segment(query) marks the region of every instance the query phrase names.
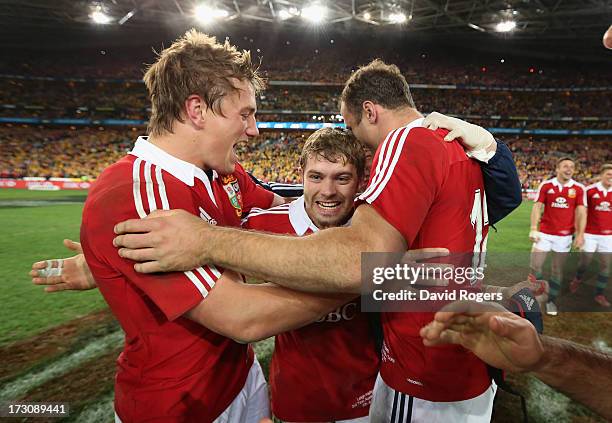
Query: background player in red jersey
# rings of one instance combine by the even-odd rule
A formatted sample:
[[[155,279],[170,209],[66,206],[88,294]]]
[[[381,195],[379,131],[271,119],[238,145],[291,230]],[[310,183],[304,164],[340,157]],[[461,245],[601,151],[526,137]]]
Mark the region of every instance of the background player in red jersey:
[[[584,242],[584,232],[586,224],[586,208],[585,187],[572,179],[575,169],[575,162],[570,157],[563,157],[556,162],[556,177],[541,183],[537,195],[531,214],[531,228],[529,236],[533,243],[531,257],[531,277],[537,280],[542,279],[542,268],[548,254],[551,250],[553,254],[549,284],[550,288],[546,311],[550,315],[557,315],[557,309],[555,301],[560,292],[563,276],[563,267],[572,245],[572,234],[576,234],[574,243],[577,248],[581,248]]]
[[[331,228],[303,238],[285,237],[211,227],[195,220],[180,212],[165,214],[163,218],[123,222],[116,227],[117,233],[136,232],[141,234],[121,235],[114,240],[120,255],[148,263],[135,264],[135,270],[149,272],[189,266],[193,263],[217,262],[231,268],[301,290],[319,292],[359,292],[361,280],[360,258],[361,252],[404,252],[410,248],[439,247],[462,253],[484,250],[488,220],[484,205],[484,186],[479,165],[468,158],[458,142],[444,142],[445,132],[434,132],[424,127],[422,115],[415,109],[406,81],[397,68],[376,61],[354,73],[343,90],[341,108],[346,124],[361,141],[372,148],[377,148],[369,185],[349,227]],[[420,327],[432,318],[425,313],[389,313],[383,320],[386,356],[375,392],[372,421],[398,420],[476,422],[489,420],[495,391],[485,365],[473,355],[460,348],[442,348],[426,352],[418,334]],[[482,130],[478,142],[485,155],[494,152],[498,145],[491,135]],[[265,257],[254,254],[255,250],[266,251]]]
[[[310,325],[276,336],[270,371],[271,404],[273,414],[285,422],[367,422],[372,393],[379,367],[379,359],[367,315],[360,311],[359,299],[353,299]],[[364,174],[365,154],[363,148],[349,132],[337,129],[323,128],[310,135],[303,148],[300,159],[304,191],[304,195],[291,203],[264,210],[253,210],[244,223],[245,228],[290,235],[306,236],[323,229],[347,225],[354,210],[354,199]]]
[[[570,292],[575,293],[580,285],[595,252],[599,255],[599,271],[596,284],[594,300],[600,305],[607,308],[612,307],[604,292],[608,283],[612,258],[612,164],[606,164],[601,167],[599,182],[586,187],[587,215],[587,220],[580,262],[576,275],[570,286]]]
[[[132,262],[118,257],[112,243],[113,225],[128,217],[143,218],[156,209],[179,208],[213,225],[239,226],[242,215],[254,207],[268,207],[281,200],[255,184],[238,163],[233,148],[236,143],[257,135],[255,93],[263,85],[247,52],[240,52],[228,43],[218,44],[215,39],[195,31],[190,31],[161,53],[144,77],[153,106],[147,137],[139,138],[130,154],[105,170],[90,191],[84,208],[81,231],[81,242],[86,261],[102,294],[125,332],[125,347],[119,358],[115,389],[115,408],[118,419],[125,422],[142,421],[162,418],[166,421],[235,422],[252,422],[268,416],[268,399],[265,379],[249,345],[236,342],[262,338],[309,323],[347,300],[301,293],[268,284],[247,286],[236,273],[213,265],[197,266],[184,272],[149,275],[135,273]]]

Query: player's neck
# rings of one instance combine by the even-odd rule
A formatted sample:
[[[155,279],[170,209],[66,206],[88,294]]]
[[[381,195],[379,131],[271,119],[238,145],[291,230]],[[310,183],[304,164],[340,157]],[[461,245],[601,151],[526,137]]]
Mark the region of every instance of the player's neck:
[[[557,180],[561,185],[565,185],[570,182],[571,178],[566,178],[558,176],[557,175]]]
[[[603,180],[600,181],[600,182],[604,189],[608,191],[609,190],[612,188],[612,184],[610,184],[606,182]]]
[[[385,118],[386,122],[385,129],[385,136],[390,132],[398,128],[409,125],[413,121],[424,117],[418,110],[408,107],[403,109],[395,110],[387,110]]]
[[[177,130],[173,133],[168,133],[161,135],[153,135],[149,136],[148,141],[165,152],[179,159],[192,164],[202,169],[204,168],[204,163],[201,157],[203,157],[202,151],[196,145],[198,142],[193,135],[189,136],[189,134],[180,134],[184,131]]]

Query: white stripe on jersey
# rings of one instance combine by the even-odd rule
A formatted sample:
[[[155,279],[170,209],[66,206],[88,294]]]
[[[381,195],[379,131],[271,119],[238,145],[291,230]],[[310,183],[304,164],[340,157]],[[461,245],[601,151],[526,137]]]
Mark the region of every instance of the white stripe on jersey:
[[[146,213],[143,206],[140,189],[140,166],[142,162],[142,159],[138,158],[133,162],[133,194],[136,210],[140,218],[146,217]]]
[[[140,173],[141,166],[144,162],[144,174],[145,178],[147,202],[151,212],[157,209],[155,198],[155,187],[158,188],[160,198],[163,210],[169,210],[170,208],[162,172],[160,167],[156,166],[154,168],[157,183],[154,183],[152,177],[152,164],[144,161],[139,157],[134,161],[133,168],[133,192],[134,200],[137,212],[140,218],[144,218],[147,214],[144,209],[143,201],[140,189],[141,186]],[[206,268],[200,267],[194,269],[197,274],[192,271],[183,272],[199,291],[204,298],[215,285],[215,278],[219,278],[221,274],[215,266],[206,266]],[[207,286],[202,283],[205,282]]]
[[[161,167],[157,166],[156,167],[156,178],[159,189],[160,196],[162,204],[162,209],[165,210],[169,209],[169,206],[166,192],[165,188],[165,184],[163,180]]]
[[[198,267],[200,268],[195,269],[202,277],[208,284],[210,287],[211,288],[215,285],[215,281],[202,267]]]
[[[542,189],[545,184],[552,181],[550,180],[546,180],[541,182],[537,190],[536,196],[535,198],[535,202],[537,202],[540,195]]]
[[[145,176],[146,189],[148,200],[149,210],[149,214],[157,209],[154,192],[154,184],[151,175],[151,163],[145,162],[144,176]]]
[[[384,172],[383,171],[383,164],[387,165],[387,158],[389,154],[389,150],[392,149],[395,144],[396,139],[396,135],[402,128],[397,129],[397,130],[390,132],[385,140],[382,145],[378,163],[375,172],[374,177],[369,185],[359,198],[363,200],[366,196],[370,195],[380,181]]]
[[[398,133],[399,140],[395,149],[391,157],[387,157],[387,163],[385,164],[384,177],[380,182],[376,190],[365,199],[369,203],[375,201],[377,197],[381,194],[393,174],[394,170],[401,155],[405,141],[410,131],[411,130],[405,130],[400,136]]]
[[[203,297],[206,297],[208,293],[208,290],[202,283],[195,275],[192,271],[187,271],[183,273],[190,279],[190,280],[199,291]]]

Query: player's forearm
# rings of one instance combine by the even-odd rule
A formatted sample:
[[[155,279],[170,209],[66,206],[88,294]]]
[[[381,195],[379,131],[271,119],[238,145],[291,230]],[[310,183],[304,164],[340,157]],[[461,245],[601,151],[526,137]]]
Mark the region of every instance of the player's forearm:
[[[339,307],[352,299],[355,295],[349,294],[314,294],[295,291],[271,284],[245,286],[246,301],[234,306],[236,315],[240,316],[238,331],[240,335],[237,340],[244,343],[253,342],[310,324],[331,311]]]
[[[540,219],[541,211],[541,204],[537,202],[533,206],[531,214],[531,230],[538,230],[538,227]]]
[[[353,237],[350,228],[332,228],[302,238],[243,231],[228,228],[214,227],[203,238],[203,245],[211,262],[226,268],[261,279],[273,281],[291,289],[313,292],[359,292],[360,282],[360,252],[369,250],[358,237]]]
[[[568,341],[550,337],[542,336],[542,341],[545,351],[544,356],[534,375],[552,387],[562,392],[569,397],[583,404],[608,419],[612,418],[612,403],[609,396],[609,390],[604,387],[612,387],[612,355],[599,351]]]
[[[576,209],[576,219],[575,223],[576,229],[576,235],[580,236],[584,234],[586,226],[587,216],[586,210],[584,207],[580,207]]]

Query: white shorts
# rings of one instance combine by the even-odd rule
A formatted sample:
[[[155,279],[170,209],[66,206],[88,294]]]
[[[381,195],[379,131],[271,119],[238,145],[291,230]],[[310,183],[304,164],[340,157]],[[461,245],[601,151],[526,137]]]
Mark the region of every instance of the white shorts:
[[[370,421],[369,417],[365,416],[365,417],[356,418],[352,419],[340,420],[334,420],[334,422],[332,423],[369,423]],[[280,421],[282,420],[277,419],[276,421]],[[283,421],[284,423],[288,423],[290,422],[285,422]]]
[[[259,423],[261,419],[270,417],[269,406],[269,401],[267,385],[260,365],[256,357],[253,364],[250,369],[244,386],[229,406],[213,423]],[[115,423],[122,423],[116,412],[115,414]]]
[[[370,421],[369,417],[365,416],[365,417],[356,418],[352,419],[340,420],[334,420],[334,422],[332,423],[369,423]],[[277,419],[276,421],[280,421],[282,420]],[[288,423],[290,422],[285,422],[283,421],[284,423]]]
[[[572,235],[562,236],[552,235],[540,232],[540,240],[533,244],[534,249],[544,252],[555,251],[553,252],[565,253],[571,251],[572,239]]]
[[[432,402],[413,397],[395,390],[387,385],[379,374],[375,384],[372,404],[370,410],[370,422],[376,423],[490,423],[493,406],[493,402],[497,388],[496,384],[492,382],[491,386],[482,394],[472,399],[454,402]]]
[[[612,235],[601,235],[591,234],[585,233],[584,238],[584,244],[582,248],[582,252],[592,253],[596,252],[605,253],[612,253]]]
[[[270,417],[269,404],[269,400],[267,383],[264,377],[262,369],[256,357],[243,388],[230,405],[213,423],[258,423],[261,419]]]

